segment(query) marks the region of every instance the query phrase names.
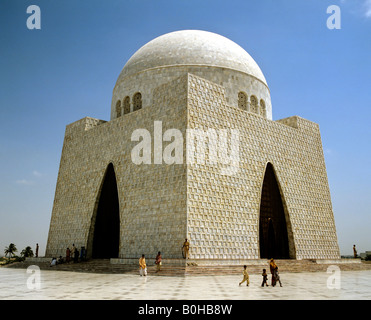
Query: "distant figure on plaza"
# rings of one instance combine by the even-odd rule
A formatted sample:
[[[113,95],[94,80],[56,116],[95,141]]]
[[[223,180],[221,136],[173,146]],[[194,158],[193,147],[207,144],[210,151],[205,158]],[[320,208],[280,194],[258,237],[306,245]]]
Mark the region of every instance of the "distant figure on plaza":
[[[57,259],[54,257],[53,257],[51,262],[50,267],[58,265],[57,264]]]
[[[36,244],[35,257],[37,258],[38,257],[39,247],[38,243]]]
[[[80,261],[85,261],[86,259],[86,250],[84,246],[82,246],[80,252]]]
[[[263,269],[262,276],[263,276],[263,280],[261,286],[264,287],[264,285],[268,286],[268,276],[266,270],[267,269]]]
[[[161,271],[162,261],[162,257],[161,252],[158,252],[157,256],[156,257],[155,263],[157,267],[156,273],[157,272]]]
[[[353,248],[354,258],[357,258],[357,254],[356,245],[353,245]]]
[[[271,285],[274,286],[276,285],[276,272],[275,272],[278,267],[277,266],[273,258],[271,258],[270,263],[270,270],[272,278],[271,281]]]
[[[73,243],[71,251],[71,256],[73,260],[74,256],[76,248],[74,244]]]
[[[280,285],[281,288],[282,286],[282,282],[281,284],[280,276],[278,271],[278,267],[277,267],[274,272],[275,272],[275,277],[276,283],[278,281]]]
[[[78,262],[79,254],[79,250],[75,247],[74,246],[73,257],[74,263],[77,263]]]
[[[143,253],[141,257],[139,260],[139,266],[140,276],[146,276],[147,274],[147,270],[146,265],[145,256]]]
[[[249,286],[249,276],[247,271],[247,267],[248,266],[244,265],[243,275],[243,279],[239,284],[239,286],[246,281],[246,286]]]
[[[73,243],[72,248],[70,254],[73,261],[75,264],[78,260],[78,255],[79,253],[77,249]]]
[[[183,242],[183,245],[182,250],[183,254],[183,258],[185,259],[189,259],[189,250],[190,244],[188,240],[187,239],[186,237],[184,244]]]
[[[71,259],[71,249],[70,251],[69,247],[67,247],[66,252],[66,262],[69,263]]]

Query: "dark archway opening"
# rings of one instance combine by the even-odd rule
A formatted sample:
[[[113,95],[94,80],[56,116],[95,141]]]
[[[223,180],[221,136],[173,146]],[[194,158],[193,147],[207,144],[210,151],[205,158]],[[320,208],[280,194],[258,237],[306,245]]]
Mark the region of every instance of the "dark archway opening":
[[[268,163],[267,165],[263,183],[260,210],[259,230],[260,250],[260,257],[263,258],[287,259],[290,257],[289,252],[289,247],[287,226],[283,204],[279,188],[272,164]]]
[[[120,229],[119,203],[116,178],[113,166],[114,165],[110,164],[107,168],[100,195],[95,219],[93,243],[92,258],[99,259],[117,258],[119,251]]]

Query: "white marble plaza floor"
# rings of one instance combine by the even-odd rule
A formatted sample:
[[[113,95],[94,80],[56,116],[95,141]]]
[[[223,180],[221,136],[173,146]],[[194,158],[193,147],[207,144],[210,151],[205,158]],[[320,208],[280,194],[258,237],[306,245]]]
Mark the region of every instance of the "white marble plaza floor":
[[[243,276],[194,276],[176,277],[154,276],[141,277],[136,275],[114,274],[100,274],[42,270],[38,272],[27,273],[27,269],[0,268],[0,300],[87,300],[134,300],[264,300],[323,300],[327,299],[336,300],[340,299],[353,300],[371,300],[371,271],[345,271],[338,273],[335,280],[331,278],[332,274],[324,272],[292,273],[281,274],[282,287],[261,287],[262,276],[256,275],[250,275],[250,286],[238,285]]]

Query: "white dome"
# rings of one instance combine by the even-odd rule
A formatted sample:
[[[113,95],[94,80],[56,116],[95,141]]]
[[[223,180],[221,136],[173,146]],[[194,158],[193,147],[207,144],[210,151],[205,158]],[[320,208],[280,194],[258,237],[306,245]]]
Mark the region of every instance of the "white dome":
[[[251,56],[242,48],[234,42],[220,35],[206,31],[192,30],[184,30],[169,33],[156,38],[143,46],[130,58],[122,70],[118,79],[118,83],[128,76],[150,69],[173,66],[201,66],[222,68],[226,68],[242,72],[254,77],[262,82],[267,86],[266,80],[260,68]]]

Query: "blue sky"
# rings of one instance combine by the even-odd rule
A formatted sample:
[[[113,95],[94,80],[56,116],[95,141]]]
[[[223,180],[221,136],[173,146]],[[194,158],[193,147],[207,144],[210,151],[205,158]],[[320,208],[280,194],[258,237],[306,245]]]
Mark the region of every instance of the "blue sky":
[[[119,73],[132,54],[143,45],[154,38],[168,32],[185,29],[199,29],[218,33],[234,41],[248,51],[262,69],[271,91],[274,120],[295,115],[317,122],[320,126],[341,254],[352,254],[352,245],[356,243],[359,252],[371,249],[370,125],[371,107],[371,0],[263,0],[259,1],[179,0],[140,0],[118,1],[77,0],[29,1],[0,0],[0,257],[8,244],[14,242],[20,251],[29,244],[33,249],[36,243],[40,243],[40,255],[45,250],[64,135],[65,125],[87,116],[109,121],[112,91]],[[26,25],[27,7],[33,3],[41,8],[41,30],[29,30]],[[338,5],[341,10],[341,30],[327,29],[327,8],[331,5]]]

